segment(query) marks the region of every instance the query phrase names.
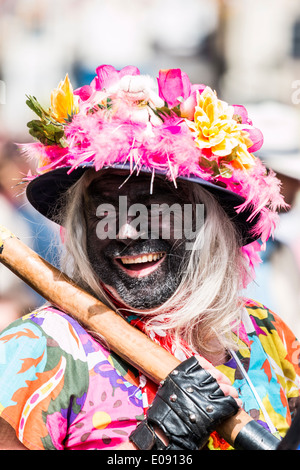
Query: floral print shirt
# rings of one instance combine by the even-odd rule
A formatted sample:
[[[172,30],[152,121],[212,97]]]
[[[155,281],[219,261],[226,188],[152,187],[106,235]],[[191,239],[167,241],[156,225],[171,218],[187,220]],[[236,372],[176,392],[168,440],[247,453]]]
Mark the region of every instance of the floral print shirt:
[[[131,432],[144,417],[143,397],[138,372],[113,353],[107,350],[73,318],[50,306],[45,306],[39,310],[23,317],[10,325],[0,336],[0,414],[16,431],[18,439],[28,448],[34,450],[68,449],[73,450],[115,449],[128,439]],[[270,428],[270,422],[283,437],[291,423],[291,416],[299,395],[298,368],[299,344],[287,327],[278,317],[261,305],[250,301],[246,304],[245,315],[239,333],[239,348],[227,363],[218,367],[227,375],[238,390],[246,411],[266,428]],[[208,449],[230,449],[229,445],[214,432],[208,442]],[[259,395],[261,401],[257,401],[255,393]]]

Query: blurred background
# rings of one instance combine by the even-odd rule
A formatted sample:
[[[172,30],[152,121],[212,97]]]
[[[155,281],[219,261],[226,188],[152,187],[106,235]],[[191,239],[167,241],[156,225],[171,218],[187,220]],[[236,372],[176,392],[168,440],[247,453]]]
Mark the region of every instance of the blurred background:
[[[50,102],[50,92],[68,72],[74,88],[90,82],[98,65],[108,63],[119,69],[129,64],[138,66],[141,72],[156,76],[160,68],[181,68],[189,75],[191,82],[208,84],[217,91],[219,97],[233,104],[243,104],[248,107],[250,116],[256,126],[261,128],[265,136],[265,144],[259,156],[281,179],[287,202],[291,205],[291,209],[280,216],[282,220],[274,240],[269,242],[263,255],[264,263],[257,268],[257,279],[250,286],[246,294],[262,302],[281,316],[300,338],[300,120],[300,0],[52,0],[0,0],[0,224],[5,225],[44,257],[55,264],[57,252],[57,227],[44,220],[28,205],[19,181],[21,176],[27,174],[31,164],[20,157],[15,142],[29,142],[26,124],[33,116],[25,104],[26,94],[34,95],[47,107]],[[0,331],[15,318],[40,305],[44,301],[0,265]]]

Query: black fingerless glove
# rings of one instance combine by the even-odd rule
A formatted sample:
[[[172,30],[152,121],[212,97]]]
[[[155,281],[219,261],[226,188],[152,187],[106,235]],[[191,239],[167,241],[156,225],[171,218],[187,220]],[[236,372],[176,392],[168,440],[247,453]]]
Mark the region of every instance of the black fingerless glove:
[[[197,450],[205,445],[210,434],[225,420],[236,413],[239,408],[234,398],[224,395],[216,380],[204,369],[200,365],[197,358],[193,357],[183,362],[168,375],[159,388],[152,405],[148,410],[147,417],[130,435],[130,439],[140,450]],[[153,426],[160,428],[168,439],[169,443],[167,447],[156,435]]]

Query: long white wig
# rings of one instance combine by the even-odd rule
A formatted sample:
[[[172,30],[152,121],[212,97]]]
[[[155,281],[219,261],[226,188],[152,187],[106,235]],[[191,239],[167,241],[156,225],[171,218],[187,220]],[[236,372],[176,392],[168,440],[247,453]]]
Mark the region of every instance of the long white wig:
[[[177,341],[180,337],[187,342],[190,347],[207,358],[221,356],[227,348],[236,348],[236,341],[232,331],[239,327],[243,300],[241,294],[242,280],[247,272],[248,268],[240,247],[238,235],[232,222],[212,195],[196,183],[187,183],[187,189],[190,193],[190,202],[205,205],[205,221],[194,242],[194,249],[189,251],[182,267],[182,278],[180,284],[172,296],[161,306],[147,312],[147,324],[150,329],[159,323],[161,328],[167,330]],[[64,199],[64,204],[57,221],[65,227],[64,251],[60,267],[79,285],[91,293],[110,307],[117,310],[103,290],[87,256],[87,237],[84,213],[84,195],[89,183],[95,174],[94,170],[88,170],[78,182],[69,189]]]

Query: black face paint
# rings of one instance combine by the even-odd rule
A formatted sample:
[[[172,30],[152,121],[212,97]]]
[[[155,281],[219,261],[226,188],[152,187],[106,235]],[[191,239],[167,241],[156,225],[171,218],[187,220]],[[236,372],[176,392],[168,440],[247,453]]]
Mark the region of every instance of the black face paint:
[[[182,278],[182,265],[189,253],[186,249],[184,236],[180,238],[175,238],[174,223],[175,217],[169,217],[170,236],[166,239],[156,234],[153,239],[149,230],[149,235],[145,240],[140,236],[133,238],[131,225],[134,221],[127,215],[127,226],[130,230],[121,238],[120,233],[124,228],[117,227],[116,237],[100,239],[97,230],[100,218],[96,215],[99,204],[104,203],[115,209],[117,215],[116,220],[117,226],[123,215],[118,213],[119,209],[118,204],[120,196],[127,197],[128,205],[142,203],[149,208],[151,204],[167,204],[182,203],[183,194],[161,179],[154,188],[153,196],[149,194],[150,180],[149,175],[133,176],[122,186],[126,175],[108,171],[106,175],[92,182],[88,190],[86,201],[87,249],[89,260],[99,280],[107,289],[116,293],[123,303],[130,307],[141,310],[147,310],[161,305],[173,295]]]
[[[137,309],[148,309],[153,308],[162,304],[174,293],[180,282],[181,278],[181,264],[185,254],[182,248],[173,246],[163,241],[158,240],[154,243],[141,241],[132,243],[129,247],[125,247],[120,243],[112,241],[104,252],[95,250],[93,242],[89,238],[87,246],[88,255],[94,270],[102,283],[113,288],[125,304]],[[165,259],[157,269],[148,275],[139,278],[128,276],[123,270],[119,263],[114,260],[120,256],[136,256],[155,252],[165,253]]]

